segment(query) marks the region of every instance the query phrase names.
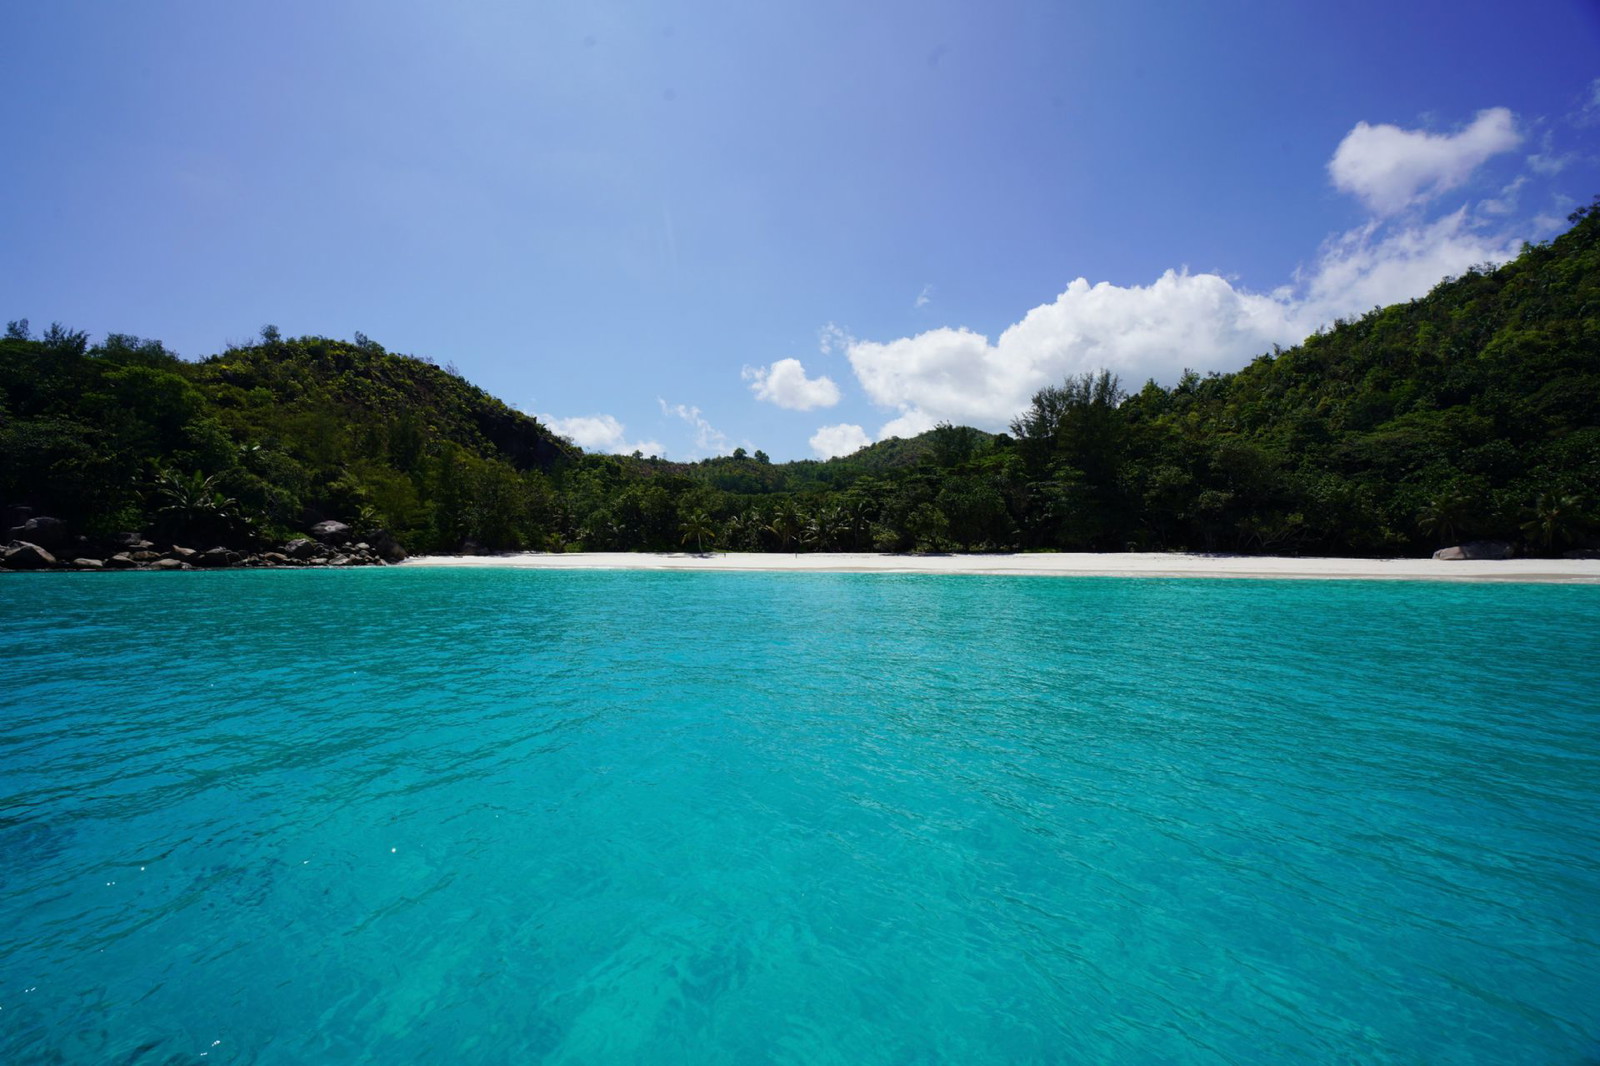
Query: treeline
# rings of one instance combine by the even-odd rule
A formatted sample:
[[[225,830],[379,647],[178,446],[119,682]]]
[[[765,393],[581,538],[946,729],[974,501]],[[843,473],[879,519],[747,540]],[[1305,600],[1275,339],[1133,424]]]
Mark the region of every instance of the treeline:
[[[1464,540],[1494,537],[1543,553],[1593,542],[1600,471],[1600,211],[1580,210],[1570,231],[1500,267],[1445,281],[1425,298],[1367,313],[1226,375],[1187,375],[1172,389],[1149,383],[1131,394],[1108,372],[1045,387],[1002,435],[946,424],[915,439],[883,441],[842,459],[772,464],[760,451],[689,463],[583,454],[541,425],[426,360],[388,353],[370,340],[282,339],[269,326],[257,342],[196,363],[181,360],[157,342],[113,334],[101,344],[57,325],[35,338],[24,321],[12,323],[0,345],[0,501],[55,514],[92,533],[139,528],[240,540],[280,538],[325,517],[388,530],[412,551],[563,550],[1188,550],[1369,555],[1417,553]]]

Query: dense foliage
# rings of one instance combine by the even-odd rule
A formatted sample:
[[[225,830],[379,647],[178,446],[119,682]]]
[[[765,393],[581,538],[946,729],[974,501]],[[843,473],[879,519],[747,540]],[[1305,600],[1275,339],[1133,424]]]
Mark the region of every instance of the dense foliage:
[[[0,504],[27,504],[96,532],[124,529],[195,531],[220,539],[280,536],[326,516],[388,529],[413,550],[511,549],[946,550],[1190,550],[1346,554],[1416,553],[1465,539],[1492,537],[1551,552],[1594,536],[1600,469],[1600,210],[1580,210],[1569,232],[1496,270],[1473,270],[1411,303],[1379,309],[1224,375],[1187,375],[1170,390],[1151,383],[1129,396],[1107,372],[1044,388],[1004,435],[945,425],[915,439],[883,441],[842,459],[773,464],[759,451],[684,464],[655,459],[585,455],[538,424],[428,361],[388,353],[369,340],[282,339],[268,326],[259,342],[192,364],[154,342],[116,334],[92,348],[84,335],[55,326],[37,339],[18,321],[0,343]]]

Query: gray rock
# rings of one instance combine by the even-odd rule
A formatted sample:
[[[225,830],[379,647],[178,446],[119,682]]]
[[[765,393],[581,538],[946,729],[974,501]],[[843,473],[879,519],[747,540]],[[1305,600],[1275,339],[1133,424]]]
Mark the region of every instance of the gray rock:
[[[289,565],[294,561],[289,556],[282,553],[269,551],[265,553],[260,557],[263,563],[274,566],[282,566]]]
[[[304,560],[314,557],[320,554],[322,550],[319,544],[314,540],[302,537],[293,539],[285,544],[282,549],[282,553],[292,558]]]
[[[340,545],[348,543],[351,538],[352,530],[348,524],[334,520],[326,520],[315,525],[309,530],[312,536],[323,543],[331,545]]]
[[[85,557],[81,557],[71,560],[69,565],[77,569],[96,570],[104,568],[105,564],[102,560]]]
[[[369,540],[373,552],[384,561],[390,563],[397,563],[404,560],[407,556],[406,550],[385,531],[380,530],[371,536]]]
[[[136,568],[139,564],[127,553],[118,553],[105,560],[106,567],[113,569],[127,569]]]
[[[57,518],[45,516],[38,516],[29,519],[21,525],[10,530],[11,538],[48,549],[57,547],[67,541],[67,527],[65,522]]]
[[[48,550],[34,543],[23,541],[17,541],[5,549],[0,564],[12,570],[34,570],[51,568],[57,565],[57,560]]]
[[[161,554],[151,550],[140,550],[126,553],[131,560],[136,563],[150,563],[162,558]]]
[[[153,543],[145,539],[141,533],[135,532],[117,532],[107,538],[107,542],[125,551],[147,550],[154,547]]]
[[[241,561],[241,555],[226,548],[218,547],[206,551],[191,560],[194,565],[205,568],[224,568],[238,565]]]
[[[191,565],[178,559],[172,558],[165,558],[157,560],[151,564],[151,569],[164,571],[173,570],[190,570],[194,568]]]
[[[166,554],[167,558],[172,558],[191,563],[195,562],[200,553],[196,550],[191,548],[180,546],[174,546]]]
[[[1439,549],[1432,557],[1437,560],[1449,561],[1468,560],[1502,560],[1514,558],[1515,550],[1511,543],[1499,541],[1473,541],[1457,546]]]

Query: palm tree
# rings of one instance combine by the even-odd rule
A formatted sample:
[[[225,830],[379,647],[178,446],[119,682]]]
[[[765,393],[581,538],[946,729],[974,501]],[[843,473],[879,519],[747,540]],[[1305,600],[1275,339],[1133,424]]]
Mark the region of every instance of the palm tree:
[[[746,514],[734,514],[725,523],[723,531],[723,541],[726,549],[739,550],[747,546],[750,537],[760,529],[760,523],[754,516]]]
[[[839,531],[845,522],[843,516],[838,508],[823,508],[816,513],[806,525],[802,533],[802,539],[821,552],[834,547]]]
[[[1456,539],[1458,534],[1467,529],[1475,518],[1475,502],[1471,496],[1458,488],[1450,488],[1439,493],[1420,510],[1417,516],[1418,525],[1424,532],[1435,536],[1446,542]]]
[[[1536,546],[1546,549],[1571,540],[1582,523],[1581,501],[1576,495],[1560,496],[1540,493],[1527,513],[1529,517],[1520,528]]]
[[[711,537],[714,545],[716,529],[709,516],[703,511],[698,510],[691,513],[680,525],[680,530],[683,534],[681,543],[687,543],[691,537],[695,539],[698,554],[705,554],[703,544],[706,537]]]
[[[863,540],[872,523],[872,504],[868,499],[856,497],[848,501],[842,511],[843,526],[852,550],[861,550]]]
[[[250,520],[238,512],[239,500],[224,495],[216,486],[216,474],[205,478],[196,470],[185,476],[170,470],[159,470],[156,476],[155,492],[162,501],[156,512],[180,531],[191,531],[205,535],[223,533],[240,526],[249,527]]]
[[[790,543],[801,530],[804,524],[803,518],[795,507],[792,502],[786,501],[779,504],[765,528],[778,537],[780,550],[787,551]]]

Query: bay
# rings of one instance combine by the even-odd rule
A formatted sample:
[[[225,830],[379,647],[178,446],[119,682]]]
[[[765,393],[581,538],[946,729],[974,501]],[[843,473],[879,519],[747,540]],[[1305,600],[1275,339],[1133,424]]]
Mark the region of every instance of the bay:
[[[407,570],[47,575],[0,580],[0,884],[0,1062],[120,1062],[1577,1062],[1600,1053],[1600,594],[1585,586],[1363,582],[988,578],[973,576]]]

